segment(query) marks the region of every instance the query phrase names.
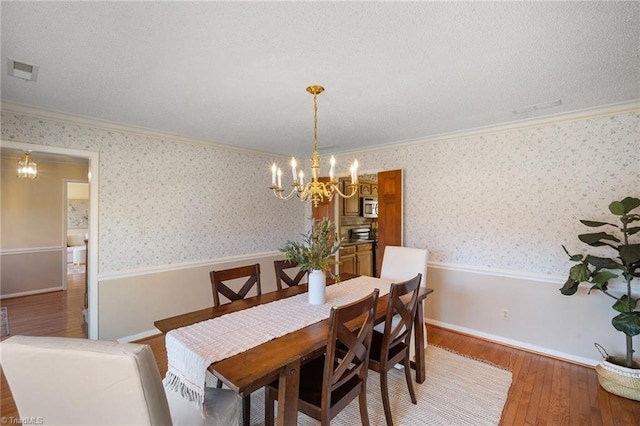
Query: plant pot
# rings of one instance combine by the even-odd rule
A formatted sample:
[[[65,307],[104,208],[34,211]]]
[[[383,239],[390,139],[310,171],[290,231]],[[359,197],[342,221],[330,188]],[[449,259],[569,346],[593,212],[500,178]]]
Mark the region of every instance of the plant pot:
[[[309,304],[314,305],[323,305],[326,300],[326,277],[322,270],[313,270],[309,273],[308,286],[308,298]]]
[[[595,367],[599,384],[607,391],[616,395],[635,400],[640,401],[640,366],[635,366],[639,368],[630,368],[619,365],[613,362],[613,357],[608,356]]]

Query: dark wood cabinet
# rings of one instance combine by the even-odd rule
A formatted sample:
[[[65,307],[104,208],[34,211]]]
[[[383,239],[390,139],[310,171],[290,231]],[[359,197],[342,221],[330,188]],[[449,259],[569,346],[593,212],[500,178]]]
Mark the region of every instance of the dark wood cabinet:
[[[360,192],[359,196],[361,197],[378,198],[378,183],[374,181],[363,181],[365,180],[359,182],[359,188]]]
[[[371,195],[371,184],[368,182],[364,182],[364,181],[359,183],[360,196],[363,197],[370,197]]]
[[[345,198],[339,197],[342,201],[342,212],[343,216],[360,216],[360,204],[358,195],[353,195],[355,196],[349,198]],[[352,181],[345,179],[341,181],[341,191],[345,194],[349,194],[350,190],[349,186]]]
[[[373,276],[373,260],[372,243],[365,243],[356,245],[356,270],[358,275]]]
[[[360,275],[373,276],[373,260],[372,243],[363,243],[348,246],[340,249],[339,253],[340,269],[340,273],[350,273]]]
[[[356,274],[356,250],[355,246],[348,246],[340,249],[339,251],[340,273],[347,273]]]

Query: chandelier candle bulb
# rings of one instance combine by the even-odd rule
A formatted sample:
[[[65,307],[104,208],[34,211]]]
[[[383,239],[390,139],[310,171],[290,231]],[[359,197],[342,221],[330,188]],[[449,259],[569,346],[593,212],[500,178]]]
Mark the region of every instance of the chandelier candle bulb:
[[[357,160],[353,162],[350,168],[351,178],[351,184],[356,184],[357,182],[357,171],[358,165]]]
[[[274,162],[271,168],[272,174],[272,187],[275,187],[276,185],[276,181],[277,167],[275,163]]]
[[[291,162],[292,172],[293,176],[293,180],[294,182],[296,181],[298,176],[297,177],[296,165],[297,165],[296,161],[294,157],[292,157]]]
[[[304,174],[302,170],[299,173],[299,185],[302,186],[304,185],[304,180],[303,182]]]
[[[353,165],[354,170],[354,174],[352,180],[352,184],[356,184],[358,179],[357,178],[357,172],[359,165],[357,160],[354,160]]]
[[[335,171],[335,167],[336,161],[334,156],[332,155],[330,159],[330,181],[334,182]]]
[[[278,188],[282,188],[281,180],[282,176],[282,170],[278,168],[277,173],[277,184]]]

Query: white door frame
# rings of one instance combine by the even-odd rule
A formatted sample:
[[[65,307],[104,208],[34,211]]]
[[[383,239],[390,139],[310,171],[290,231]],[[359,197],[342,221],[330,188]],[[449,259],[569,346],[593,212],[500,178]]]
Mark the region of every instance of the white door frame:
[[[30,150],[36,153],[40,152],[58,154],[81,158],[86,158],[89,162],[89,174],[88,178],[89,186],[89,231],[90,237],[88,243],[87,275],[88,285],[88,313],[87,317],[88,327],[88,339],[98,339],[98,293],[97,288],[98,266],[98,223],[99,177],[99,153],[97,152],[18,142],[8,141],[2,140],[0,145],[8,148],[24,150]],[[65,262],[66,260],[66,250],[65,252]]]

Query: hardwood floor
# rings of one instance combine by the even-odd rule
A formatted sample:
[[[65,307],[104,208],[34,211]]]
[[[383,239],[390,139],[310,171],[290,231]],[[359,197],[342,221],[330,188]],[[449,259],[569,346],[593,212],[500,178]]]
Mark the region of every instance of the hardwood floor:
[[[66,291],[59,291],[15,298],[0,300],[0,306],[7,307],[9,330],[12,335],[52,336],[87,338],[88,329],[83,317],[85,274],[68,275]],[[10,424],[12,420],[18,418],[17,410],[9,389],[5,376],[2,373],[0,381],[0,420],[5,419]]]
[[[428,325],[428,341],[433,344],[444,347],[474,358],[488,361],[496,365],[510,369],[513,373],[513,380],[500,425],[640,425],[640,402],[625,399],[609,393],[599,386],[594,369],[486,341]]]
[[[503,413],[501,425],[616,425],[625,426],[640,425],[640,403],[610,394],[598,385],[594,369],[577,365],[479,339],[440,328],[427,325],[429,342],[474,358],[484,360],[513,371],[513,381]],[[50,293],[0,301],[0,305],[9,307],[9,321],[12,334],[87,337],[82,315],[84,275],[72,275],[66,292]],[[8,419],[19,417],[5,377],[1,374],[0,415]],[[151,345],[162,376],[166,373],[167,365],[164,337],[160,335],[141,342]]]

